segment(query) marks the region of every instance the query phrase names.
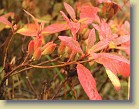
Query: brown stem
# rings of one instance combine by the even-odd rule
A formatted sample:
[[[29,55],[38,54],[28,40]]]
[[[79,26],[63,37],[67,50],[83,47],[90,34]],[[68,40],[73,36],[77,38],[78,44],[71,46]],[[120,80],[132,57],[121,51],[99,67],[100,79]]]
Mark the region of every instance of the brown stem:
[[[56,97],[62,87],[67,80],[69,78],[66,78],[61,84],[57,91],[51,99],[52,100]]]
[[[13,74],[13,72],[14,72],[20,68],[27,66],[27,64],[22,64],[24,63],[21,64],[15,68],[11,71],[6,74],[8,75],[5,75],[1,82],[0,87],[0,94],[1,96],[1,91],[4,84],[7,78],[9,78],[12,74],[12,76],[18,73],[20,73],[18,72]],[[60,57],[56,58],[52,60],[46,61],[39,64],[37,65],[41,65],[49,62],[57,61],[55,60],[60,59],[58,58]],[[20,71],[20,72],[24,71],[25,71],[32,68],[33,67],[27,67],[29,68],[25,68]]]
[[[35,95],[36,97],[37,95],[37,94],[32,84],[30,79],[27,74],[27,71],[26,73],[26,77],[29,87],[33,92]]]
[[[107,77],[105,81],[103,83],[98,91],[100,93],[108,81],[110,79]]]
[[[31,65],[27,65],[34,68],[42,68],[40,69],[48,68],[46,69],[52,68],[63,67],[68,65],[80,63],[84,63],[89,62],[94,60],[92,59],[83,61],[76,62],[78,61],[67,62],[63,64],[52,66],[45,66]]]
[[[8,42],[7,46],[5,50],[3,61],[3,66],[5,66],[6,62],[7,55],[8,53],[8,49],[12,40],[14,36],[14,33],[13,33],[9,41]]]

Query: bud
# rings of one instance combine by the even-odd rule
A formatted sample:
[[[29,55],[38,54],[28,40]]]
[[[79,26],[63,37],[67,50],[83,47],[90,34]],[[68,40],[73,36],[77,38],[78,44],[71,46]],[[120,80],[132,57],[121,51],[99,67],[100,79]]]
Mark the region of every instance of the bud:
[[[28,45],[28,52],[31,56],[34,52],[34,42],[35,41],[31,40]]]
[[[39,46],[35,51],[33,55],[33,57],[35,60],[39,60],[41,57],[41,48]]]
[[[59,48],[58,47],[58,52],[61,56],[63,54],[66,46],[65,45],[63,42],[61,42]]]
[[[87,29],[83,36],[83,38],[85,41],[88,37],[91,30],[89,29]]]
[[[49,45],[53,44],[53,42],[49,42],[42,47],[42,51],[46,49]]]
[[[46,47],[45,45],[45,48],[43,52],[42,51],[42,55],[47,55],[51,54],[54,50],[56,46],[57,45],[53,43],[49,43]]]
[[[38,49],[36,48],[41,47],[42,43],[42,39],[40,37],[36,37],[35,41],[34,39],[35,42],[34,49]]]

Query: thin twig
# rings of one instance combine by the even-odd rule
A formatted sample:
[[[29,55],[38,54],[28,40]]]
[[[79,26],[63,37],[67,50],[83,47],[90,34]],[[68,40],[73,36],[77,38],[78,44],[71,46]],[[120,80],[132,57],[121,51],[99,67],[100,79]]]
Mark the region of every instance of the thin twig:
[[[6,62],[6,59],[8,54],[8,50],[11,42],[14,36],[14,33],[13,33],[9,41],[5,50],[3,62],[3,66],[5,66]]]
[[[82,61],[77,62],[77,61],[68,62],[63,64],[52,66],[45,66],[31,65],[27,65],[34,68],[42,68],[40,69],[48,68],[46,69],[52,68],[63,67],[68,65],[80,63],[84,63],[89,62],[94,60],[92,59],[88,60]]]
[[[28,76],[26,71],[26,78],[29,85],[29,87],[33,92],[35,95],[36,97],[37,95],[37,94],[31,82],[29,77]]]
[[[103,83],[98,91],[100,93],[108,81],[110,79],[107,77],[105,81]]]
[[[5,75],[1,82],[0,87],[0,92],[1,90],[1,89],[5,82],[7,78],[9,78],[12,74],[12,76],[18,73],[14,73],[13,75],[13,71],[14,72],[20,68],[27,66],[27,64],[21,64],[15,68],[11,71],[6,74],[8,75]],[[46,61],[39,64],[37,65],[40,65],[51,62],[56,61],[58,59],[59,59],[59,57],[52,60]],[[33,68],[31,67],[29,68],[25,68],[25,70],[23,68],[21,72],[23,71],[27,71],[26,70]]]
[[[53,96],[51,99],[52,100],[56,97],[62,87],[68,79],[67,77],[61,84],[57,91]]]

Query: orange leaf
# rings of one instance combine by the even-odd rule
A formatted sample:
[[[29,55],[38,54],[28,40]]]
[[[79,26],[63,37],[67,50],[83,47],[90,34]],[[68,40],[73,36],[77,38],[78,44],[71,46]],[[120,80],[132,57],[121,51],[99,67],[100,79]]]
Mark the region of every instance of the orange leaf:
[[[3,16],[0,16],[0,22],[4,24],[10,26],[8,27],[12,27],[12,23],[11,23],[7,20],[8,19]]]
[[[79,43],[71,37],[63,36],[58,36],[59,39],[67,46],[72,50],[75,52],[82,53],[83,53],[81,48],[80,47]]]
[[[67,24],[59,23],[55,23],[57,24],[52,24],[48,26],[43,29],[42,34],[46,34],[44,33],[48,34],[46,33],[51,34],[58,32],[69,29],[69,26]]]
[[[22,28],[17,31],[17,33],[21,34],[25,36],[37,36],[38,34],[38,26],[37,28],[36,24],[28,24],[26,25]]]
[[[78,64],[77,66],[77,70],[78,78],[80,82],[80,83],[88,97],[89,97],[90,100],[101,100],[102,99],[97,90],[96,86],[96,82],[92,75],[90,71],[81,64]]]

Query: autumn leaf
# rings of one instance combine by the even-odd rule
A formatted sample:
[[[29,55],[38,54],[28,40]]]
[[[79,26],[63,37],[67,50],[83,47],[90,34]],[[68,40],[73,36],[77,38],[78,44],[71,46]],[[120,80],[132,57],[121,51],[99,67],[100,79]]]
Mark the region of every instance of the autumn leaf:
[[[84,18],[88,18],[88,20],[86,20],[86,23],[89,24],[93,22],[100,22],[100,20],[97,14],[99,10],[99,8],[95,7],[92,6],[88,4],[85,4],[81,6],[80,13],[80,19]]]
[[[114,54],[106,53],[94,53],[91,51],[89,52],[94,60],[99,63],[104,65],[105,68],[109,70],[115,74],[120,74],[124,76],[124,77],[128,77],[130,74],[130,64],[129,60],[128,60],[125,58]]]
[[[66,10],[72,19],[75,20],[76,18],[74,9],[68,4],[65,2],[64,1],[64,6]]]
[[[12,28],[12,23],[9,22],[8,19],[3,16],[0,16],[0,23],[2,23],[6,25],[7,25]]]
[[[95,41],[96,41],[96,36],[95,31],[96,30],[92,29],[89,34],[88,39],[88,47],[89,49],[93,46]]]
[[[60,11],[60,12],[64,19],[69,25],[70,21],[69,19],[63,11]]]
[[[120,46],[127,48],[123,50],[129,55],[130,55],[130,41],[124,43]]]
[[[76,33],[79,31],[80,27],[80,23],[78,22],[74,22],[69,20],[69,19],[62,10],[61,12],[60,10],[60,12],[67,23],[70,28],[72,34],[74,39],[76,39]]]
[[[105,20],[101,20],[100,24],[99,25],[95,24],[93,24],[93,27],[99,32],[99,36],[100,40],[104,39],[105,38],[111,37],[112,33],[112,32],[109,25],[107,24]]]
[[[51,34],[62,31],[69,29],[69,26],[67,24],[61,23],[54,23],[56,24],[52,24],[46,27],[42,30],[42,34]]]
[[[85,92],[91,101],[92,100],[102,100],[102,99],[97,90],[96,86],[96,82],[91,73],[88,69],[81,64],[78,64],[77,67],[77,72],[79,81]]]
[[[81,47],[80,49],[80,44],[75,40],[71,37],[65,36],[58,36],[59,39],[67,46],[72,50],[75,52],[82,53],[83,53]]]
[[[115,74],[109,70],[107,69],[106,68],[106,72],[108,76],[115,88],[115,90],[119,91],[121,87],[120,81],[116,74]]]
[[[38,34],[38,26],[37,25],[32,23],[33,24],[27,24],[22,28],[17,31],[17,33],[21,34],[25,36],[37,36]]]
[[[123,35],[125,36],[121,36],[117,38],[113,39],[113,41],[112,41],[115,45],[119,45],[124,43],[130,41],[130,36],[128,35]]]
[[[115,34],[110,37],[104,39],[100,41],[94,45],[92,46],[90,50],[94,52],[97,52],[107,47],[114,38],[118,37],[119,36]],[[91,40],[91,39],[90,38],[90,40]]]
[[[80,23],[77,22],[77,23],[71,21],[69,24],[71,32],[75,40],[76,38],[76,33],[79,31],[80,27]]]

